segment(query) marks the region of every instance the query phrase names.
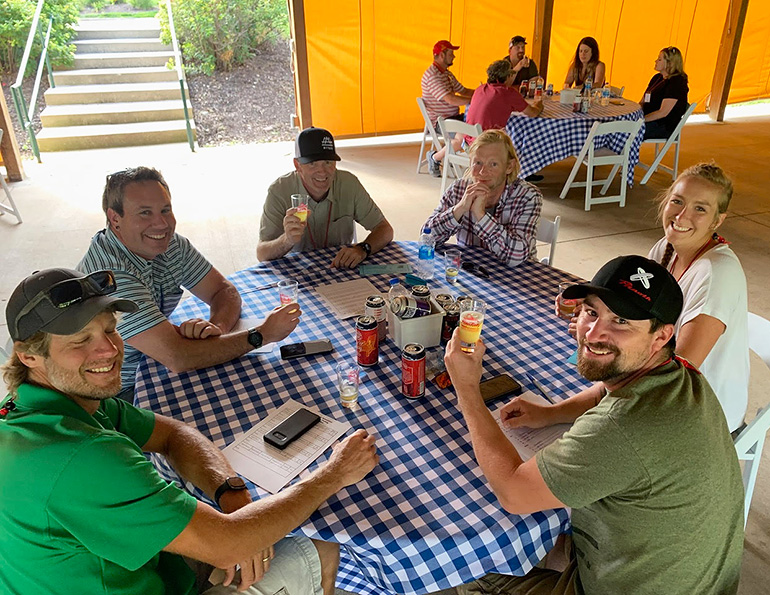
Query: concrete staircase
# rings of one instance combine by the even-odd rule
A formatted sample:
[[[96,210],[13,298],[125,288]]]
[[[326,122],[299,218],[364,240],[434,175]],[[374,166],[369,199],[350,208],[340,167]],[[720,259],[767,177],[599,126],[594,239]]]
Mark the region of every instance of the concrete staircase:
[[[169,70],[165,65],[173,55],[171,48],[161,44],[159,22],[153,18],[99,19],[81,19],[76,29],[77,33],[75,61],[72,67],[54,71],[55,87],[45,92],[46,107],[41,114],[42,129],[37,137],[41,151],[55,151],[145,145],[187,141],[184,111],[176,70]],[[188,91],[184,88],[194,136],[195,131]]]

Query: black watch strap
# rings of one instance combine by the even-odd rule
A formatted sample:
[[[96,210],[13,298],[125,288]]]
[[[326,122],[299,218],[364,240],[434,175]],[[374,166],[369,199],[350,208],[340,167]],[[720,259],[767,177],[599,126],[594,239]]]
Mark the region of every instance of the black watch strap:
[[[226,491],[238,491],[248,489],[243,479],[237,476],[232,477],[228,477],[217,489],[214,495],[215,502],[221,508],[219,500]]]
[[[262,346],[264,341],[263,336],[259,330],[255,327],[248,331],[247,339],[249,343],[254,349],[258,349]]]
[[[371,254],[372,250],[372,249],[370,244],[366,242],[361,242],[355,245],[362,248],[365,250],[367,259]]]

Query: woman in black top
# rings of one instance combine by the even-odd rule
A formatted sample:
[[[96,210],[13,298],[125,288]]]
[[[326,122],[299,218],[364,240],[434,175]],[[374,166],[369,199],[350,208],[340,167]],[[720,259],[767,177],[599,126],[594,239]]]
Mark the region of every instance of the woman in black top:
[[[661,50],[655,64],[655,69],[658,73],[652,77],[641,102],[642,109],[645,115],[645,139],[664,139],[669,137],[680,121],[682,116],[688,108],[688,78],[683,69],[683,60],[681,52],[678,48],[671,46]]]
[[[593,88],[599,88],[603,86],[605,82],[605,64],[599,60],[599,49],[597,41],[592,37],[583,37],[577,46],[575,54],[565,79],[564,88],[569,88],[573,86],[577,88],[583,87],[587,79],[591,79]]]

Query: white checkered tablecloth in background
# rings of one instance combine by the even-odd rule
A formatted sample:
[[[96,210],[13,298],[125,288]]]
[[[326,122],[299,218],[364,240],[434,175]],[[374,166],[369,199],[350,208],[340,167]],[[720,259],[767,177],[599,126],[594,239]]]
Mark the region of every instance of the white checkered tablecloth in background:
[[[569,528],[568,513],[562,509],[521,516],[504,513],[475,460],[464,423],[451,390],[442,390],[428,381],[425,398],[411,402],[400,395],[400,352],[389,339],[380,349],[380,364],[370,369],[360,391],[358,412],[341,408],[335,387],[334,366],[336,360],[355,358],[354,319],[337,320],[313,289],[318,284],[358,278],[358,272],[329,270],[334,248],[294,255],[237,273],[232,278],[244,299],[244,316],[263,316],[279,303],[276,289],[255,292],[254,288],[289,276],[299,282],[302,322],[285,343],[329,337],[335,346],[334,354],[282,361],[276,347],[272,354],[250,354],[225,364],[189,373],[175,374],[151,360],[143,362],[137,372],[136,404],[194,425],[222,448],[290,397],[376,435],[381,463],[367,478],[330,498],[298,531],[307,536],[343,544],[338,587],[354,592],[375,595],[428,593],[462,584],[490,572],[523,575],[549,551],[558,535]],[[586,385],[566,360],[576,347],[566,331],[566,323],[552,314],[557,282],[576,279],[560,270],[530,262],[510,270],[479,249],[466,249],[463,258],[483,265],[491,272],[489,281],[462,272],[461,284],[450,289],[441,279],[431,283],[434,292],[468,293],[489,301],[483,334],[488,349],[484,363],[484,379],[506,371],[529,389],[528,372],[556,395],[571,394]],[[370,259],[373,264],[416,262],[417,244],[395,242]],[[208,314],[206,305],[192,298],[181,305],[171,319],[177,321]],[[388,288],[388,275],[367,277],[381,292]],[[163,461],[156,461],[167,479],[177,478]],[[251,484],[252,493],[260,497],[267,494]],[[328,451],[310,469],[327,459]],[[441,353],[439,346],[428,353]]]
[[[572,105],[563,105],[556,98],[544,100],[544,114],[534,119],[514,112],[509,118],[505,129],[511,138],[518,154],[521,166],[520,177],[526,177],[539,171],[548,165],[578,154],[582,148],[595,121],[605,122],[615,120],[638,120],[644,117],[640,105],[623,98],[624,105],[592,106],[588,114],[572,113]],[[619,154],[622,150],[628,135],[624,134],[614,134],[598,137],[595,141],[595,148],[607,147]],[[628,184],[632,186],[634,170],[639,160],[639,151],[643,138],[645,128],[643,124],[630,149],[628,177]]]

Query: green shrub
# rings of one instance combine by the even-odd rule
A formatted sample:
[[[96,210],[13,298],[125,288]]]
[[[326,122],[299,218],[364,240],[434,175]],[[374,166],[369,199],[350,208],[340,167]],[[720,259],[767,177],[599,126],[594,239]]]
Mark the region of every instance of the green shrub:
[[[36,3],[29,0],[0,0],[0,63],[0,70],[11,73],[18,70],[34,15]],[[49,56],[54,65],[70,64],[73,59],[75,47],[70,43],[74,35],[72,25],[78,21],[78,9],[76,0],[46,0],[41,16],[42,29],[46,31],[49,17],[53,17],[53,24],[49,46]],[[42,40],[36,35],[27,68],[27,74],[33,73],[42,49]]]
[[[127,0],[128,4],[135,8],[139,10],[146,10],[157,9],[159,5],[158,0]]]
[[[227,71],[247,60],[261,44],[288,37],[288,14],[286,0],[174,0],[172,5],[175,27],[185,63],[191,71],[210,74],[217,70]],[[164,0],[159,13],[162,30],[162,41],[170,43],[167,12]]]

